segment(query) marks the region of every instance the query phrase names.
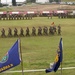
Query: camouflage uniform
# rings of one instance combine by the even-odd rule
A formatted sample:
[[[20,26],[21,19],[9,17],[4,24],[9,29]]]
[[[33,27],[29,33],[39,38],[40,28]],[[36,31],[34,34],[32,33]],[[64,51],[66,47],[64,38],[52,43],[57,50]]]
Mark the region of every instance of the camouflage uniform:
[[[49,30],[49,34],[50,34],[54,35],[54,31],[53,26],[50,26]]]
[[[2,35],[1,33],[1,37],[6,37],[5,33],[5,29],[3,28],[1,31]]]
[[[49,28],[45,27],[45,35],[48,35],[48,29]]]
[[[32,29],[32,35],[35,36],[36,36],[36,30],[34,26]]]
[[[14,36],[18,36],[18,33],[17,35],[18,31],[15,27],[14,32]]]
[[[50,16],[52,20],[52,18],[53,14],[51,12]]]
[[[29,32],[29,28],[27,26],[26,32],[26,36],[30,36]]]
[[[20,36],[24,36],[24,31],[21,27],[20,32]]]
[[[12,35],[12,31],[9,27],[8,32],[8,37],[11,37]]]
[[[58,17],[59,18],[61,18],[61,14],[59,12]]]
[[[43,34],[46,35],[48,35],[48,28],[44,26],[43,30]]]
[[[45,27],[44,25],[43,31],[43,35],[45,35]]]
[[[38,29],[38,35],[42,35],[42,28],[40,26]]]
[[[58,35],[61,35],[61,28],[59,24],[58,27]]]
[[[54,24],[53,29],[54,34],[57,33],[56,28],[56,26]]]

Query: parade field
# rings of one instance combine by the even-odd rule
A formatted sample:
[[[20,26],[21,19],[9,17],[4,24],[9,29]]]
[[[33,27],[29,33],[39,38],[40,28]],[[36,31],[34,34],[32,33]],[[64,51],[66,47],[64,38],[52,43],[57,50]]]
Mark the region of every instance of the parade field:
[[[51,35],[45,36],[47,35],[40,36],[36,35],[38,36],[31,36],[31,35],[28,37],[24,36],[24,37],[6,37],[4,38],[0,37],[0,61],[2,58],[12,46],[18,38],[22,39],[21,40],[21,47],[23,58],[23,66],[24,70],[31,70],[44,69],[49,68],[50,64],[50,63],[54,62],[55,56],[56,56],[56,52],[58,48],[60,38],[62,37],[63,41],[63,61],[62,66],[63,68],[70,67],[75,67],[75,19],[73,18],[69,18],[59,19],[58,17],[54,17],[51,19],[46,18],[48,17],[35,17],[31,20],[0,20],[0,35],[1,37],[1,32],[2,28],[4,28],[6,32],[6,36],[8,32],[8,30],[9,26],[12,30],[12,33],[14,33],[14,29],[15,27],[18,29],[18,33],[19,35],[20,31],[21,26],[24,30],[24,35],[25,33],[26,27],[29,27],[30,31],[30,35],[31,33],[31,30],[33,26],[37,29],[35,30],[37,30],[39,26],[43,28],[45,26],[47,26],[49,28],[51,25],[53,21],[56,26],[57,27],[60,23],[61,29],[61,35],[56,35],[58,34],[52,35]],[[61,71],[59,70],[55,73],[53,72],[46,74],[45,71],[31,72],[24,72],[24,75],[61,75]],[[13,73],[7,72],[10,71],[21,71],[21,65],[19,65],[9,70],[4,73],[1,73],[0,75],[22,75],[22,73],[21,72]],[[62,75],[75,75],[75,68],[73,69],[63,69],[62,71]]]

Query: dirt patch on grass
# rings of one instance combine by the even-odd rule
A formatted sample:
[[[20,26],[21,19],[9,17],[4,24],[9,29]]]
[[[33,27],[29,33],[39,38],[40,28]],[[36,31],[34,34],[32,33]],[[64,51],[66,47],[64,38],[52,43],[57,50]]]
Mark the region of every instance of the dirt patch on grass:
[[[66,10],[74,10],[75,8],[75,6],[73,5],[62,5],[56,4],[54,5],[29,5],[19,6],[11,7],[13,11],[45,11],[49,10],[47,11],[52,10],[57,10],[61,9]]]

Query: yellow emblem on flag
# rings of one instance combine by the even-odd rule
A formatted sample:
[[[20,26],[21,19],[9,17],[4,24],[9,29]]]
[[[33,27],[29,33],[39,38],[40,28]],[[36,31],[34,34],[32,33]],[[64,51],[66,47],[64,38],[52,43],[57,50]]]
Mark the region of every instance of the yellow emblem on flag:
[[[55,58],[55,62],[58,62],[58,53]]]

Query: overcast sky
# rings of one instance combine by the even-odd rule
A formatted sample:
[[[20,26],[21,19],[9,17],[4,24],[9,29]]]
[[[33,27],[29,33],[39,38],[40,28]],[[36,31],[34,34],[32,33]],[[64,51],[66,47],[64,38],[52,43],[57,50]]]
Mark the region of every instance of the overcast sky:
[[[1,3],[7,3],[5,2],[10,3],[13,1],[11,0],[1,0]],[[16,0],[16,2],[23,2],[27,0],[25,0]]]

